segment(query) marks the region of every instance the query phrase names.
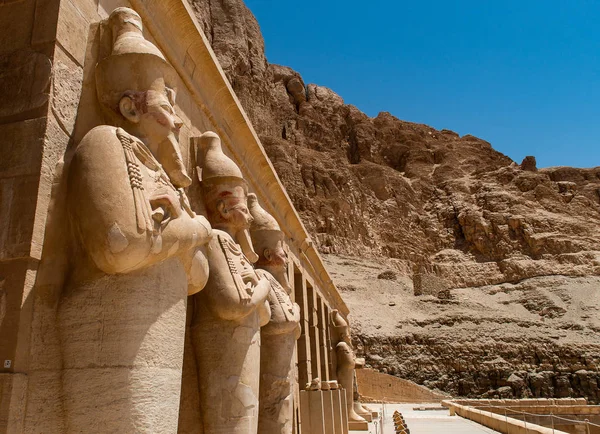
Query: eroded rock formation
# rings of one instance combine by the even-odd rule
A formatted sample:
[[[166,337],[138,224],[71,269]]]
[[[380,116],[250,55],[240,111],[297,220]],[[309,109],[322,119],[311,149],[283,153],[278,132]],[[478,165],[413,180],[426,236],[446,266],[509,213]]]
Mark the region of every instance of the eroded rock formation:
[[[196,1],[192,3],[222,66],[249,116],[290,196],[323,252],[356,255],[367,249],[369,253],[398,259],[399,269],[410,273],[415,266],[423,266],[450,280],[454,286],[482,285],[550,274],[586,275],[600,273],[597,248],[600,237],[600,168],[582,169],[559,167],[536,170],[535,159],[529,158],[520,165],[493,149],[488,142],[469,135],[461,137],[450,130],[437,131],[429,126],[401,121],[385,111],[371,119],[329,89],[313,84],[305,84],[298,73],[287,67],[267,63],[264,53],[264,44],[257,21],[241,0]]]
[[[582,169],[560,167],[537,169],[534,158],[527,157],[520,166],[482,139],[400,120],[385,111],[371,119],[329,89],[313,84],[306,84],[298,73],[287,67],[268,63],[264,54],[264,43],[257,21],[241,0],[190,0],[200,22],[294,204],[323,252],[340,255],[366,255],[390,258],[394,271],[405,277],[418,278],[421,293],[427,294],[426,282],[433,282],[449,297],[448,288],[493,285],[546,275],[588,276],[600,274],[600,168]],[[477,369],[470,361],[478,357],[479,350],[505,357],[510,363],[511,357],[487,342],[463,342],[464,350],[447,359],[442,356],[430,362],[440,368],[457,359],[468,369]],[[482,395],[489,383],[496,387],[506,387],[505,382],[493,383],[491,371],[485,371],[476,387],[438,380],[433,386],[459,394]],[[572,389],[582,368],[598,373],[596,364],[584,367],[579,361],[584,347],[573,346],[569,351],[580,355],[564,357]],[[527,382],[557,368],[544,368],[541,362],[527,367],[529,374],[518,377]],[[563,394],[561,387],[553,384],[553,388],[530,386],[533,395],[556,396]],[[405,340],[401,331],[397,332],[405,355],[421,347]],[[396,370],[397,374],[424,383],[425,375]],[[594,397],[599,387],[592,380],[591,393],[582,387],[573,393]],[[548,354],[563,361],[561,346],[549,345]],[[364,335],[364,330],[357,329],[356,334],[377,342],[378,335]],[[598,332],[581,332],[593,341],[598,342]],[[564,383],[564,374],[556,373],[552,384]],[[526,345],[527,333],[525,329],[516,345]],[[377,368],[391,367],[399,361],[374,364]],[[449,351],[445,346],[431,351]]]

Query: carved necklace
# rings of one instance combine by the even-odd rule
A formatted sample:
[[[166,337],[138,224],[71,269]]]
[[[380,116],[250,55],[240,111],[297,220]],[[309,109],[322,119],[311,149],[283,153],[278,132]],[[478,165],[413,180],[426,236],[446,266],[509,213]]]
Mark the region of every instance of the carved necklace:
[[[139,166],[138,161],[145,165],[149,170],[153,172],[153,181],[173,189],[178,194],[181,206],[188,214],[192,219],[196,215],[192,209],[186,194],[182,188],[177,188],[171,183],[170,179],[160,163],[156,159],[144,143],[121,128],[117,128],[116,134],[123,147],[125,156],[130,183],[133,193],[136,212],[136,218],[138,229],[142,232],[146,231],[156,233],[152,217],[152,209],[143,185],[143,176]]]
[[[293,305],[286,293],[284,296],[284,290],[282,285],[269,273],[264,273],[270,283],[280,308],[282,311],[286,320],[290,322],[294,320],[293,315],[294,310]]]
[[[230,272],[232,276],[241,301],[249,301],[254,291],[254,289],[251,282],[245,283],[243,279],[242,273],[245,269],[246,264],[249,264],[249,262],[241,250],[231,241],[221,235],[217,235],[218,240],[227,262]],[[237,270],[236,259],[242,267],[242,271]],[[253,268],[250,272],[254,273]]]

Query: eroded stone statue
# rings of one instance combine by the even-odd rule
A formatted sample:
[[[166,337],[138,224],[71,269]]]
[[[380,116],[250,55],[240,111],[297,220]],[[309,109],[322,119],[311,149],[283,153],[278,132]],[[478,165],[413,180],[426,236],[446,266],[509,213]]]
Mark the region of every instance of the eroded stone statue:
[[[68,173],[67,211],[71,223],[73,251],[71,271],[60,302],[58,317],[63,357],[63,393],[67,432],[140,432],[175,433],[177,428],[187,295],[202,289],[207,279],[208,267],[204,249],[212,234],[208,220],[192,211],[183,188],[191,183],[182,161],[177,138],[181,122],[174,110],[176,75],[158,49],[143,38],[141,18],[130,8],[118,8],[110,16],[107,26],[113,37],[112,53],[96,65],[97,94],[111,124],[98,126],[87,133],[76,149]]]
[[[373,414],[377,412],[360,402],[360,395],[358,389],[358,384],[357,380],[356,369],[360,369],[364,368],[365,362],[365,358],[355,358],[355,368],[353,386],[353,406],[356,413],[365,419],[369,421],[373,418]]]
[[[354,400],[354,389],[356,358],[351,344],[349,327],[347,322],[337,310],[333,310],[330,315],[334,335],[332,339],[335,346],[336,362],[336,373],[338,383],[345,389],[348,418],[349,421],[365,422],[365,419],[355,411]]]
[[[321,387],[322,383],[319,377],[312,379],[310,383],[306,383],[305,388],[306,391],[316,391],[321,390]]]
[[[201,183],[209,221],[213,228],[213,238],[208,247],[209,277],[205,290],[194,296],[194,317],[192,325],[192,336],[198,369],[200,404],[205,434],[221,433],[236,434],[256,433],[258,424],[258,406],[260,363],[260,327],[269,322],[270,312],[267,297],[271,289],[271,281],[263,274],[256,273],[250,260],[257,257],[253,250],[248,231],[252,219],[247,206],[247,186],[237,165],[222,152],[220,139],[215,133],[207,132],[198,138],[202,164]]]
[[[292,290],[288,280],[288,267],[287,256],[283,248],[284,235],[275,219],[260,206],[255,195],[251,193],[248,198],[249,209],[253,220],[250,230],[253,246],[258,255],[257,274],[268,279],[270,283],[270,291],[268,297],[271,314],[270,320],[261,330],[261,353],[258,434],[291,434],[293,426],[293,385],[294,381],[292,366],[296,341],[300,335],[300,307],[289,298]]]

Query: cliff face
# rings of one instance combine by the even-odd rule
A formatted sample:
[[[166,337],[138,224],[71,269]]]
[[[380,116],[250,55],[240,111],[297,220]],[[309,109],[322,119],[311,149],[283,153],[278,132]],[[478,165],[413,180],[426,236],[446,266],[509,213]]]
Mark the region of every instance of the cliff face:
[[[415,292],[453,297],[450,288],[495,285],[548,275],[587,276],[600,274],[600,168],[584,169],[561,167],[536,170],[534,159],[527,159],[520,165],[495,150],[483,140],[400,120],[386,112],[370,118],[329,89],[304,82],[298,73],[287,67],[267,63],[264,53],[264,43],[257,21],[241,0],[189,0],[228,78],[241,101],[293,202],[322,252],[334,258],[339,255],[384,258],[391,270],[414,281]],[[360,328],[361,316],[355,316],[355,334],[375,346],[378,336]],[[449,357],[467,361],[480,356],[478,350],[471,353],[468,349],[486,345],[473,343],[465,346],[466,350]],[[468,390],[438,382],[434,385],[458,393],[481,395],[483,386]],[[398,330],[395,335],[385,337],[391,349],[398,345],[410,345],[403,340],[404,332]],[[429,379],[395,369],[397,373],[422,382]],[[588,341],[600,342],[598,331],[588,330]],[[527,368],[531,373],[546,372],[540,366]],[[440,358],[430,362],[448,365],[448,360]],[[386,366],[373,362],[380,369],[394,366],[390,360]],[[558,358],[563,352],[553,342]],[[351,292],[345,292],[348,301],[355,295]],[[374,310],[360,315],[375,315]],[[414,297],[412,291],[402,297]]]

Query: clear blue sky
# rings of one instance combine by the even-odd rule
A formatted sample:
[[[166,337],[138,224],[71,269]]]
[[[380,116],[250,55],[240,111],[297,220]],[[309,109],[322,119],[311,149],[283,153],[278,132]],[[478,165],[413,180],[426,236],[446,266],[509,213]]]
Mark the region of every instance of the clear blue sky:
[[[269,62],[290,66],[301,73],[305,82],[327,86],[371,117],[384,110],[404,120],[427,124],[437,129],[448,128],[460,134],[472,134],[491,142],[494,147],[519,163],[525,155],[536,155],[538,167],[565,165],[580,167],[600,166],[600,0],[432,0],[428,1],[382,0],[309,0],[299,1],[245,0],[257,18],[262,30]]]

